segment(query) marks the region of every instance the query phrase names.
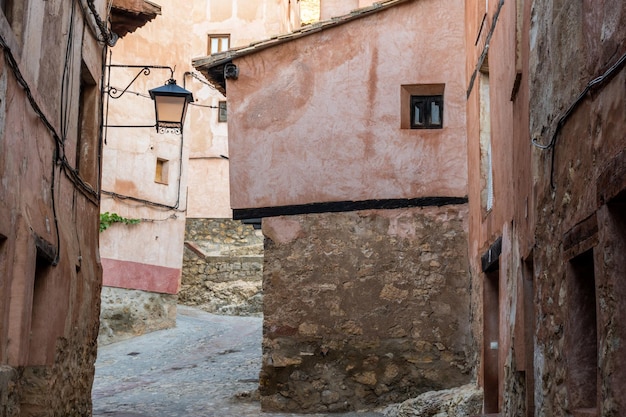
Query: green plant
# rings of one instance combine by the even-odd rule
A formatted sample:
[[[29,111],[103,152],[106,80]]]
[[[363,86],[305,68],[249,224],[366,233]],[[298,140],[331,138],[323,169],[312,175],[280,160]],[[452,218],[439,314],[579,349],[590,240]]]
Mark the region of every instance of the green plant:
[[[108,228],[114,223],[135,224],[140,223],[141,219],[131,218],[125,218],[115,213],[104,212],[100,214],[100,224],[99,229],[101,233]]]

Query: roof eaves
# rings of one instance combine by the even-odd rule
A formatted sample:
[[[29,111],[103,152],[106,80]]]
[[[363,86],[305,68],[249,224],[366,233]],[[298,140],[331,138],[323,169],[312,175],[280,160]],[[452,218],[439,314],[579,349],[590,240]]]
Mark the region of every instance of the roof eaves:
[[[111,28],[118,36],[122,37],[129,33],[133,32],[137,29],[143,26],[161,14],[161,6],[148,0],[112,0],[110,14]]]

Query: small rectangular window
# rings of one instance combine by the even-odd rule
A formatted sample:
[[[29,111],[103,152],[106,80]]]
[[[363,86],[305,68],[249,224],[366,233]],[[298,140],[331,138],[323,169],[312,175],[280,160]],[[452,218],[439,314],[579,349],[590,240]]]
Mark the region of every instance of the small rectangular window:
[[[168,176],[169,161],[161,158],[157,158],[156,162],[155,175],[155,182],[162,184],[168,184],[168,180],[169,174]]]
[[[445,84],[405,84],[401,86],[400,103],[400,129],[438,129],[443,128],[444,110],[443,108]]]
[[[227,102],[225,101],[220,101],[218,105],[219,108],[218,113],[218,122],[227,122]]]
[[[435,96],[411,96],[411,129],[433,129],[442,128],[443,114],[443,96],[437,95]]]
[[[208,34],[208,54],[213,54],[225,51],[230,48],[230,34]]]

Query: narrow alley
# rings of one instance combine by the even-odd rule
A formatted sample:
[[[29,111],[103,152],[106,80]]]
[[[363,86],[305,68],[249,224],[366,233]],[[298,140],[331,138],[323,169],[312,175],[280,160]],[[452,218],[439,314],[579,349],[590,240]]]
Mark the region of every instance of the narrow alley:
[[[261,413],[259,400],[255,397],[261,361],[262,318],[251,317],[217,316],[187,306],[178,306],[177,328],[154,332],[124,341],[101,347],[98,352],[93,397],[94,417],[241,417],[262,415],[269,417],[295,417],[301,414],[287,414]],[[374,417],[383,415],[375,412],[360,413],[332,414],[341,417]],[[324,414],[307,414],[307,416],[320,417]]]

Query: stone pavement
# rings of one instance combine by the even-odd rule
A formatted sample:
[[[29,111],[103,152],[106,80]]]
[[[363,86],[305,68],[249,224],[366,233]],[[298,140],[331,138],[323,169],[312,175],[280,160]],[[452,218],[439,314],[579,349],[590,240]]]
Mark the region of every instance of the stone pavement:
[[[178,306],[177,328],[152,333],[124,341],[104,346],[99,349],[93,393],[93,403],[94,417],[243,417],[253,416],[274,417],[320,417],[324,416],[343,417],[379,417],[383,415],[375,412],[362,412],[331,414],[303,414],[261,413],[259,401],[255,398],[261,361],[262,318],[218,316],[185,306]]]

